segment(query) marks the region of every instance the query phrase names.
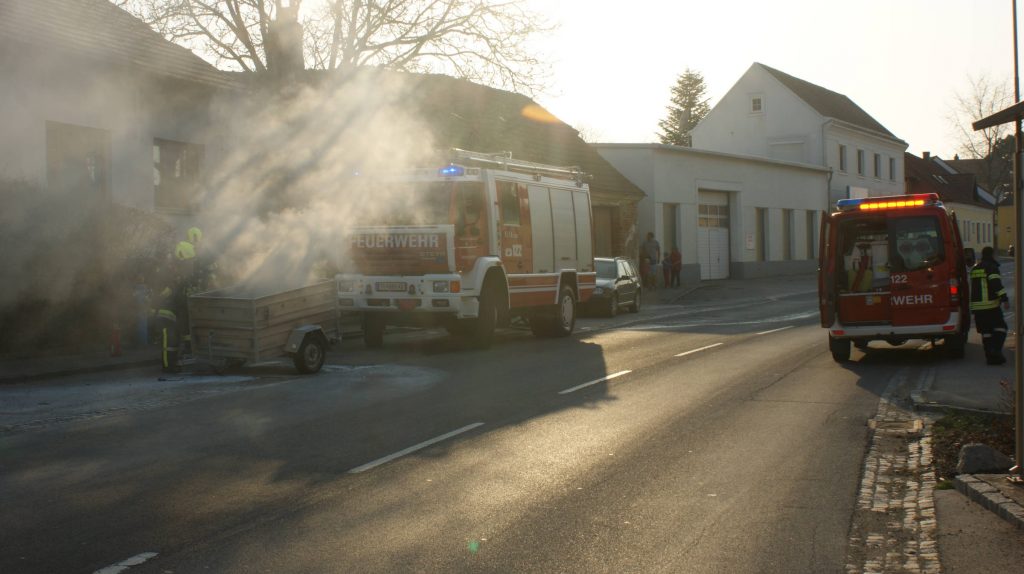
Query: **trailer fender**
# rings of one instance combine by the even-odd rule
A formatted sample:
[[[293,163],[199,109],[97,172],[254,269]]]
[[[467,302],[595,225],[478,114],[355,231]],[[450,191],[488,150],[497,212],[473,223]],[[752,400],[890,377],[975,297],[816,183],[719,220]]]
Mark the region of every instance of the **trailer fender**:
[[[314,333],[318,333],[326,342],[327,339],[321,326],[319,325],[303,325],[293,329],[288,339],[286,347],[286,352],[290,354],[296,353],[307,336]]]

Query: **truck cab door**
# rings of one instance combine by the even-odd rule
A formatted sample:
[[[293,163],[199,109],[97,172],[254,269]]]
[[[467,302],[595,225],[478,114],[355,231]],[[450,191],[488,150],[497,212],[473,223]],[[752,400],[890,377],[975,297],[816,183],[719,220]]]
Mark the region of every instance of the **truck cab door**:
[[[458,270],[471,270],[477,259],[488,254],[488,245],[489,229],[487,215],[487,205],[482,187],[473,185],[456,185],[453,204],[454,211],[455,237],[455,256]]]
[[[533,273],[532,237],[530,216],[526,186],[515,182],[497,181],[496,186],[498,198],[500,222],[500,257],[508,273]]]
[[[828,212],[823,211],[821,215],[821,223],[819,233],[818,289],[819,299],[820,320],[823,327],[830,327],[835,321],[836,288],[836,254],[832,252],[834,241],[831,235],[833,225]]]

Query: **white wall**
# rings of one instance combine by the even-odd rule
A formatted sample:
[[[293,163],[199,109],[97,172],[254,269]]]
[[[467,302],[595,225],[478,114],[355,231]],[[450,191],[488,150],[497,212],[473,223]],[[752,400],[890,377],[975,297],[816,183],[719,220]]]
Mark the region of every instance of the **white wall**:
[[[946,207],[956,215],[961,234],[962,241],[965,248],[973,248],[980,259],[980,250],[986,246],[994,246],[994,233],[993,216],[994,210],[978,206],[958,203],[945,203]]]
[[[698,193],[703,190],[725,192],[730,195],[730,258],[734,269],[746,276],[811,270],[814,262],[806,259],[807,245],[805,225],[807,211],[819,212],[827,209],[827,170],[815,166],[790,164],[755,158],[654,144],[595,144],[595,149],[618,170],[648,195],[637,207],[641,234],[651,231],[662,237],[661,208],[666,203],[680,204],[680,248],[685,266],[697,266]],[[758,263],[756,248],[747,249],[746,235],[756,230],[756,208],[767,208],[769,212],[768,265]],[[782,209],[794,209],[793,243],[794,262],[782,262]],[[820,217],[815,217],[815,226],[820,225]],[[811,235],[817,238],[817,229]]]
[[[830,122],[825,129],[825,138],[826,165],[834,170],[830,186],[832,203],[838,199],[846,198],[848,186],[867,188],[869,197],[904,194],[904,152],[907,146],[886,138],[882,138]],[[873,166],[873,157],[875,153],[881,154],[881,178],[874,177]],[[865,159],[864,174],[857,174],[857,150],[864,150]],[[846,145],[847,164],[845,172],[840,169],[839,145]],[[895,177],[891,179],[889,173],[889,158],[895,159]]]
[[[821,127],[824,119],[812,108],[760,67],[753,65],[692,131],[693,148],[713,150],[743,155],[752,155],[802,163],[822,164]],[[751,111],[751,97],[762,97],[762,111],[756,114]]]
[[[847,197],[848,186],[866,188],[870,196],[903,194],[903,154],[907,147],[905,143],[824,117],[756,63],[744,74],[692,133],[695,148],[819,165],[832,168],[833,174],[829,187],[831,205],[838,199]],[[847,146],[847,171],[839,170],[839,143]],[[857,174],[857,149],[865,151],[865,174]],[[876,152],[881,155],[881,177],[875,179],[873,171],[873,157]],[[751,99],[761,95],[763,109],[761,113],[751,113]],[[889,178],[889,158],[895,159],[895,178]]]

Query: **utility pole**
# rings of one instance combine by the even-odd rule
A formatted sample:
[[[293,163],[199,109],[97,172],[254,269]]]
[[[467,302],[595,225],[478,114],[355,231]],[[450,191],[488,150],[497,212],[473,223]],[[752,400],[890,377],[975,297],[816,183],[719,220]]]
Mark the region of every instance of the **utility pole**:
[[[1022,333],[1024,322],[1024,307],[1022,307],[1022,295],[1024,295],[1024,272],[1022,272],[1022,251],[1024,247],[1022,240],[1022,227],[1024,227],[1024,198],[1022,198],[1022,175],[1021,171],[1022,137],[1021,119],[1019,115],[1015,118],[1015,150],[1013,163],[1014,185],[1015,238],[1014,261],[1014,280],[1015,292],[1014,296],[1015,386],[1014,414],[1015,418],[1015,481],[1024,483],[1024,375],[1024,337]],[[1019,59],[1017,23],[1017,0],[1012,1],[1013,18],[1014,82],[1014,103],[1020,102]]]

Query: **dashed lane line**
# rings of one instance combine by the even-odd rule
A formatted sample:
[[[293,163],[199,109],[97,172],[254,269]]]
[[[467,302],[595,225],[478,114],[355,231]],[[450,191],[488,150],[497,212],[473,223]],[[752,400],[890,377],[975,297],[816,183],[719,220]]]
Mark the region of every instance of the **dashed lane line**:
[[[122,572],[133,566],[139,565],[157,556],[158,554],[154,552],[144,552],[117,563],[95,571],[94,574],[117,574]]]
[[[793,328],[794,326],[791,325],[769,330],[755,333],[755,335],[764,335],[778,332]]]
[[[633,372],[630,370],[624,370],[607,376],[584,383],[558,392],[558,394],[565,395],[593,385],[595,385],[624,375]]]
[[[675,355],[675,357],[681,357],[696,353],[703,351],[720,346],[724,343],[720,342],[684,352]]]
[[[482,422],[476,422],[427,440],[394,453],[365,464],[354,468],[348,471],[349,474],[361,473],[392,461],[399,458],[474,429],[485,424]]]

